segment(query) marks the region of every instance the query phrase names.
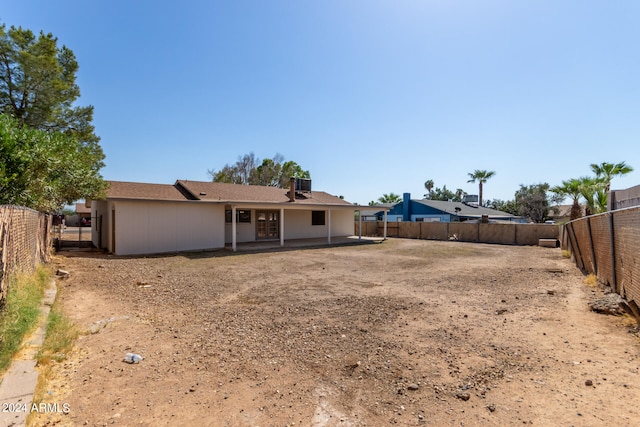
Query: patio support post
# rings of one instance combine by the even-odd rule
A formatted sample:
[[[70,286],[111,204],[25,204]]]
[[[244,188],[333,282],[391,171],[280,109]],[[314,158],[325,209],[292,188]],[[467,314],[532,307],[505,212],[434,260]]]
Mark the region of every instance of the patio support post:
[[[237,227],[236,210],[236,206],[232,204],[231,208],[232,212],[231,211],[232,221],[232,250],[234,253],[237,249]]]
[[[281,208],[280,211],[280,246],[284,246],[284,208]]]
[[[363,239],[362,238],[362,215],[360,210],[358,210],[359,224],[359,240]]]
[[[327,209],[327,220],[328,238],[328,242],[330,245],[331,241],[331,209]]]

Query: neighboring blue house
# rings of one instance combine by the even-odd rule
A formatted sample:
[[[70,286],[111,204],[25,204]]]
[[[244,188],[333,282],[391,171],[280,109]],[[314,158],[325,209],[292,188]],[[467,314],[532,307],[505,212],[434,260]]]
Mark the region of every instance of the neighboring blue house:
[[[495,220],[521,222],[521,218],[508,213],[467,203],[431,200],[427,199],[410,199],[410,193],[403,193],[403,201],[395,204],[388,213],[387,218],[389,222],[399,221],[438,222],[456,222],[472,220],[480,220],[484,214],[490,220]]]

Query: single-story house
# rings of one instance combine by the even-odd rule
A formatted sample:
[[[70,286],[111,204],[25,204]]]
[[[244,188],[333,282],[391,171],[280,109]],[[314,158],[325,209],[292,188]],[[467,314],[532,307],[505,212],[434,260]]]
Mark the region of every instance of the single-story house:
[[[398,221],[447,222],[456,222],[474,220],[480,220],[485,216],[488,220],[497,221],[508,221],[521,222],[521,218],[508,213],[497,210],[479,206],[476,204],[459,202],[443,201],[424,199],[411,199],[410,193],[404,193],[402,201],[395,204],[389,211],[386,219],[391,222]]]
[[[363,207],[352,204],[326,192],[310,191],[310,182],[304,185],[304,191],[297,190],[297,183],[292,179],[290,189],[262,186],[179,180],[172,185],[110,181],[105,200],[92,200],[92,239],[94,246],[118,255],[132,255],[215,249],[224,247],[229,243],[234,251],[238,242],[251,242],[267,240],[280,241],[280,246],[288,239],[326,238],[330,244],[332,237],[353,236],[355,212]]]
[[[75,213],[71,215],[64,215],[65,225],[73,227],[89,225],[91,217],[91,209],[84,203],[75,203]]]
[[[559,223],[564,223],[569,221],[571,215],[572,205],[570,204],[568,205],[560,205],[554,206],[548,210],[547,217],[552,221]],[[581,210],[581,215],[584,215],[584,208],[581,204],[580,208]]]
[[[79,225],[86,226],[90,225],[91,215],[91,210],[89,206],[85,203],[76,203],[76,213],[78,217]]]

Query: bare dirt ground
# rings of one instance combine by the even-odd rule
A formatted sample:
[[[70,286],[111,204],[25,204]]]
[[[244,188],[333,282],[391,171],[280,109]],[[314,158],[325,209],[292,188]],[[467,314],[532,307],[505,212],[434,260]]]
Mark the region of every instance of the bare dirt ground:
[[[42,413],[32,419],[35,425],[256,426],[470,426],[489,425],[618,426],[640,424],[639,343],[621,318],[592,313],[586,303],[599,291],[586,285],[582,274],[556,249],[394,239],[379,244],[234,254],[225,251],[144,258],[123,258],[79,253],[56,257],[58,264],[72,275],[58,284],[67,314],[85,331],[68,360],[58,365],[46,393],[45,402],[69,403],[70,413]],[[145,360],[131,366],[121,360],[126,352],[140,353]]]

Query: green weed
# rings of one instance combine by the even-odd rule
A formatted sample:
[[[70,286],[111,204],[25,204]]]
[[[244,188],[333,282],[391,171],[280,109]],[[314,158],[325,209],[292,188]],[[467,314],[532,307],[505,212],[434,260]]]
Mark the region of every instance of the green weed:
[[[19,350],[24,337],[35,328],[40,312],[39,306],[51,274],[48,268],[44,266],[39,266],[34,274],[18,273],[10,276],[8,283],[8,292],[6,302],[0,313],[0,372],[5,371],[9,366],[13,357]]]

